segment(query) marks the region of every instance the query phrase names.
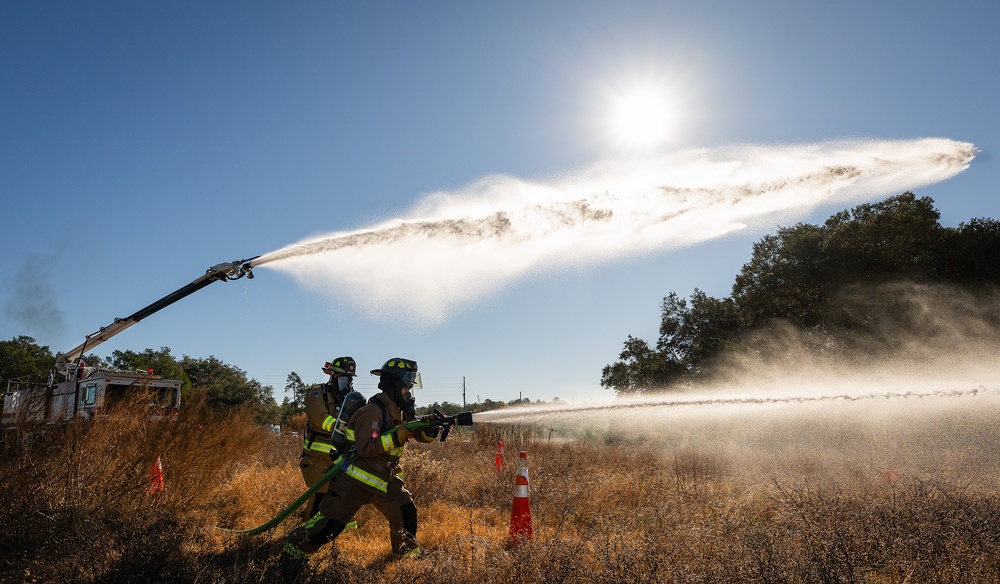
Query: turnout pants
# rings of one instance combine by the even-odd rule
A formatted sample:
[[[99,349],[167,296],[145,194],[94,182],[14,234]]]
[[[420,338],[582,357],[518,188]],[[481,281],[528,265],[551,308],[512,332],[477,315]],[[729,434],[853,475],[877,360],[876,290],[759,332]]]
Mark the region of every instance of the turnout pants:
[[[329,456],[321,453],[312,453],[308,451],[303,451],[300,458],[300,468],[307,489],[313,486],[325,473],[331,465],[331,461]],[[302,508],[301,518],[303,522],[307,520],[317,513],[319,504],[325,496],[328,490],[329,484],[322,486],[306,503]]]
[[[328,493],[319,503],[319,512],[288,535],[288,541],[303,551],[313,553],[323,545],[334,540],[343,530],[345,526],[363,505],[370,504],[376,507],[389,523],[392,551],[398,555],[403,555],[417,547],[416,537],[417,527],[417,511],[412,501],[410,493],[405,489],[401,480],[395,478],[388,483],[387,492],[383,494],[365,487],[345,474],[339,474],[330,483]]]

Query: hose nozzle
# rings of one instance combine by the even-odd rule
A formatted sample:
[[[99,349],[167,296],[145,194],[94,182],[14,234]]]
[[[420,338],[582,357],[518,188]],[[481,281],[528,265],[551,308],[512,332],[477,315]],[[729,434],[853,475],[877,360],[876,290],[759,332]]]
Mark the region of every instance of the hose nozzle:
[[[251,258],[221,263],[211,267],[206,272],[206,276],[211,279],[215,280],[230,281],[239,279],[245,276],[249,279],[253,279],[252,266],[252,261],[261,256],[255,256]]]

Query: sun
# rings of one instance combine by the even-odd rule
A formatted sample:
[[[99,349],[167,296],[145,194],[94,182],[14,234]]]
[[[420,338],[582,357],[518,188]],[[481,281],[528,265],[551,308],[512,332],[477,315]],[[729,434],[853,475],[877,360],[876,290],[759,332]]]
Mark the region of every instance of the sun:
[[[646,148],[655,146],[666,140],[669,136],[673,122],[671,103],[665,94],[650,90],[636,90],[621,96],[614,100],[609,121],[612,135],[619,145],[632,148]]]

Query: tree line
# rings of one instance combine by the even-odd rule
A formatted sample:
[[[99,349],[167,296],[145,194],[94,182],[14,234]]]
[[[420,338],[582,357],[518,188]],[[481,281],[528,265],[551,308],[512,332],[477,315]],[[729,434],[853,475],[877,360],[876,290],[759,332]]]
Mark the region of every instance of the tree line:
[[[185,355],[178,359],[173,356],[169,348],[162,346],[159,350],[147,349],[141,352],[129,350],[116,350],[107,359],[91,353],[80,358],[87,365],[123,371],[148,370],[163,378],[181,380],[182,403],[195,398],[204,399],[207,405],[219,412],[238,406],[251,407],[260,423],[275,423],[281,419],[283,411],[273,398],[273,388],[247,376],[246,372],[215,357],[195,358]],[[32,337],[21,335],[9,340],[0,341],[0,382],[5,390],[8,380],[23,378],[41,382],[55,369],[55,356],[48,346],[40,345]]]
[[[196,398],[203,399],[208,406],[220,413],[235,407],[248,407],[254,410],[257,420],[262,424],[278,424],[284,426],[290,419],[303,413],[306,393],[315,385],[307,383],[294,371],[287,375],[285,387],[287,395],[279,406],[274,397],[274,388],[248,376],[239,367],[225,363],[214,356],[206,358],[195,358],[185,355],[178,359],[172,355],[169,347],[161,347],[158,351],[148,348],[143,351],[115,350],[110,357],[103,358],[95,354],[87,354],[80,359],[87,365],[122,371],[151,371],[159,377],[180,380],[182,403]],[[32,337],[22,335],[9,340],[0,340],[0,381],[5,389],[7,381],[14,379],[25,379],[41,384],[55,368],[55,356],[48,346],[40,345]],[[418,408],[418,414],[425,414],[437,409],[449,416],[465,410],[480,412],[510,406],[532,404],[531,399],[524,398],[506,402],[486,399],[481,403],[471,403],[464,407],[450,402],[435,403]]]
[[[754,243],[750,261],[737,274],[729,297],[715,298],[696,288],[688,299],[671,292],[662,300],[659,335],[654,345],[629,334],[617,361],[602,368],[601,385],[622,394],[636,394],[679,387],[710,374],[712,361],[723,354],[751,349],[754,337],[770,328],[789,326],[813,341],[811,350],[820,351],[845,344],[847,338],[874,333],[873,324],[895,309],[892,282],[947,284],[972,295],[994,295],[1000,280],[1000,221],[977,217],[952,228],[942,226],[933,199],[908,192],[871,204],[864,204],[836,213],[820,225],[801,223],[782,228]],[[845,290],[865,289],[866,304],[860,307],[845,295]]]

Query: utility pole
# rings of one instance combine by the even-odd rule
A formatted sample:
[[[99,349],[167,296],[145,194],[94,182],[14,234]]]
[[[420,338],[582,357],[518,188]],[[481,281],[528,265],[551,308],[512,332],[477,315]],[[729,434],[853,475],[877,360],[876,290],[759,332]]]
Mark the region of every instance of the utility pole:
[[[466,405],[466,379],[464,375],[463,378],[463,410],[465,410],[467,406]]]

